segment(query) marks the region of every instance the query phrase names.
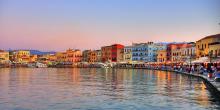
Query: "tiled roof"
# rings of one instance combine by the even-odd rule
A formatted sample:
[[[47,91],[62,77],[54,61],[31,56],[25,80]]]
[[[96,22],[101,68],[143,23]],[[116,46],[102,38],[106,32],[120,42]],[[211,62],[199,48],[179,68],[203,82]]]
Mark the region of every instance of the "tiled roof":
[[[215,34],[217,35],[213,35],[205,37],[199,40],[202,40],[210,38],[220,38],[220,34]]]

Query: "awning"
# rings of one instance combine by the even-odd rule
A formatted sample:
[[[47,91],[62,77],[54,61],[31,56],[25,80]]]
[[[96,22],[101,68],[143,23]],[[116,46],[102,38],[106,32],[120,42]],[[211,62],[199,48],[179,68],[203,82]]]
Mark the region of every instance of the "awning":
[[[193,64],[204,63],[209,63],[210,61],[208,57],[202,57],[197,60],[192,61]]]

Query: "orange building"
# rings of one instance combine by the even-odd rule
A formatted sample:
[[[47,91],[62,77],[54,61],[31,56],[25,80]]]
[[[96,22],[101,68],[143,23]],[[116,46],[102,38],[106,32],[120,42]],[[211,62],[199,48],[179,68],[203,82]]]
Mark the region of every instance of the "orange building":
[[[91,63],[97,62],[97,55],[96,51],[90,51],[88,57],[88,62]]]
[[[184,62],[194,59],[195,53],[195,43],[186,43],[182,45],[179,45],[171,50],[171,54],[172,58],[171,56],[173,62]]]
[[[56,58],[55,58],[57,62],[68,62],[75,63],[83,61],[82,60],[82,52],[79,50],[68,49],[68,50],[65,51],[67,52],[59,52],[55,54]]]
[[[30,55],[30,61],[28,62],[36,62],[38,60],[38,56],[36,55]]]
[[[180,55],[181,55],[180,49],[184,47],[187,43],[180,43],[176,44],[168,44],[167,47],[167,61],[172,61],[172,62],[177,60],[179,58],[176,58]]]
[[[78,63],[76,62],[81,62],[82,58],[82,52],[79,50],[67,49],[69,50],[66,50],[65,56],[66,54],[65,59],[66,62]]]

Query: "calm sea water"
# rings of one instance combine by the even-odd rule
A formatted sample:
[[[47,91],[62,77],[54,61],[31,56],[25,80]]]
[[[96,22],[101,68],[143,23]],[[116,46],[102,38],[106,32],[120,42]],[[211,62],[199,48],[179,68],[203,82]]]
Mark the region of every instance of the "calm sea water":
[[[0,69],[0,110],[75,110],[100,110],[104,109],[111,110],[174,110],[191,110],[220,109],[219,101],[216,101],[207,89],[201,80],[182,75],[169,72],[135,69],[88,69],[66,68],[16,68],[14,69]]]

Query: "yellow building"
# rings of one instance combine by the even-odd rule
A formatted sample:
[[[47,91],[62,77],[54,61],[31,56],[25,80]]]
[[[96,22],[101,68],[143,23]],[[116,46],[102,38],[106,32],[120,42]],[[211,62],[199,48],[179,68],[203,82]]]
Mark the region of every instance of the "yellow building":
[[[48,61],[56,61],[57,59],[56,55],[52,54],[50,54],[48,59],[50,60]]]
[[[54,55],[56,56],[56,61],[59,62],[65,62],[66,53],[64,52],[58,52]]]
[[[157,62],[164,63],[167,61],[167,51],[165,50],[159,50],[157,53]]]
[[[220,42],[220,34],[216,34],[218,35],[214,35],[208,36],[197,41],[196,44],[196,56],[197,58],[204,57],[210,56],[209,55],[209,50],[210,52],[209,45],[210,44],[216,43]]]
[[[212,56],[212,57],[217,58],[215,57],[220,57],[220,42],[216,43],[213,43],[209,44],[209,51]]]
[[[19,50],[10,52],[12,54],[10,54],[12,62],[21,63],[28,63],[30,60],[30,51],[26,50]]]
[[[9,52],[1,50],[0,51],[0,63],[8,63],[9,61]]]

